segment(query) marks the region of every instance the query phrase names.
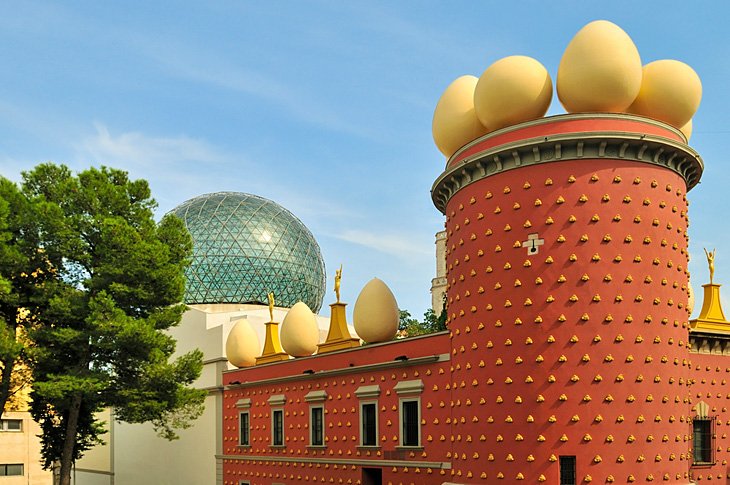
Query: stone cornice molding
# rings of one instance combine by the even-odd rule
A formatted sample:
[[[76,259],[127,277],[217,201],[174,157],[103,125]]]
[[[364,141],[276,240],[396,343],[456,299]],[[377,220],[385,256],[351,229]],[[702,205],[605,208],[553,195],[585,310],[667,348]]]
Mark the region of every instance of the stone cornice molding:
[[[696,331],[692,330],[689,334],[690,348],[689,353],[722,355],[725,356],[730,355],[730,335],[726,333],[717,333]]]
[[[301,463],[347,465],[389,467],[397,466],[399,467],[404,466],[416,468],[420,468],[451,469],[451,462],[439,462],[408,459],[396,460],[383,459],[383,457],[375,456],[371,459],[357,459],[350,457],[342,459],[330,458],[291,456],[293,457],[274,455],[237,455],[225,454],[223,455],[215,455],[217,459],[236,461],[245,461],[259,464],[263,461],[275,463]]]
[[[235,383],[230,383],[225,386],[225,390],[246,388],[259,386],[263,383],[270,385],[282,383],[295,382],[325,378],[356,373],[369,373],[386,369],[426,365],[439,362],[446,362],[450,360],[451,353],[446,353],[412,358],[404,360],[397,360],[381,362],[341,368],[319,370],[310,374],[310,373],[287,375],[281,377]]]
[[[465,186],[482,179],[502,172],[526,166],[572,160],[592,159],[621,160],[648,163],[667,168],[682,176],[689,190],[698,183],[704,168],[703,162],[698,153],[687,145],[661,136],[631,132],[611,131],[595,131],[589,132],[558,134],[529,138],[493,147],[471,155],[445,170],[435,181],[431,190],[432,199],[435,205],[444,214],[447,204],[453,195]]]

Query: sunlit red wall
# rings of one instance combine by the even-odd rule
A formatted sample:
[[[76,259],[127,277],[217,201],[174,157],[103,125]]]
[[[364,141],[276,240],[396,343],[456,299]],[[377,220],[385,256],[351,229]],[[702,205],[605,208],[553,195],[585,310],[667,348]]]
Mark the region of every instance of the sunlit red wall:
[[[255,484],[286,483],[361,483],[363,462],[368,459],[373,467],[383,467],[383,483],[443,483],[450,475],[449,467],[412,465],[406,462],[449,463],[451,409],[447,390],[450,367],[450,360],[414,365],[395,357],[405,356],[409,359],[450,353],[448,334],[444,333],[426,337],[402,340],[383,345],[367,346],[352,350],[316,356],[224,373],[224,384],[233,386],[224,392],[223,429],[223,458],[224,485],[238,485],[242,479]],[[415,449],[399,448],[399,397],[393,389],[399,381],[423,380],[424,390],[420,396],[422,419],[421,439],[422,447]],[[357,388],[376,384],[380,386],[379,407],[379,448],[360,448],[359,413],[360,399],[354,394]],[[309,403],[305,402],[304,396],[312,390],[326,390],[328,399],[324,402],[326,448],[309,448]],[[271,407],[268,402],[269,396],[284,394],[287,401],[284,406],[285,446],[281,448],[271,447]],[[239,447],[239,410],[236,401],[250,398],[251,448]],[[367,371],[346,372],[335,376],[318,376],[316,372],[361,366],[379,363],[398,363],[391,367]],[[286,382],[274,381],[287,375],[295,378]],[[313,375],[302,374],[306,370],[316,371]],[[238,388],[234,381],[244,384]]]
[[[701,465],[694,465],[691,470],[692,478],[699,483],[727,483],[730,479],[730,470],[728,466],[728,458],[730,454],[730,440],[728,436],[730,425],[730,415],[727,410],[730,405],[730,388],[727,383],[730,378],[730,358],[727,354],[691,353],[691,375],[692,381],[690,395],[694,406],[704,401],[709,407],[707,415],[714,418],[714,456],[715,462],[713,466]],[[692,416],[698,414],[693,410]]]
[[[604,158],[559,161],[526,166],[488,176],[459,190],[446,206],[449,327],[453,333],[454,436],[454,470],[463,482],[499,483],[516,481],[558,483],[559,455],[576,455],[578,482],[619,483],[641,482],[688,483],[687,311],[687,220],[686,183],[677,173],[660,166],[626,160]],[[522,243],[534,232],[545,241],[536,255],[529,255]]]

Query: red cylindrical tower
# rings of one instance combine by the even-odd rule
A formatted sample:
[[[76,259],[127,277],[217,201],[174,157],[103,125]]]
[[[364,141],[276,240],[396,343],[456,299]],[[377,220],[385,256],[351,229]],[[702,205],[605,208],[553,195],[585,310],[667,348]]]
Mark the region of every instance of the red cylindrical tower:
[[[574,114],[541,119],[494,132],[462,148],[451,159],[431,191],[435,205],[446,214],[449,324],[453,341],[452,370],[453,471],[456,481],[469,483],[558,482],[559,474],[576,470],[576,483],[688,483],[687,310],[687,191],[697,183],[703,169],[701,158],[688,146],[679,131],[663,123],[632,115]]]

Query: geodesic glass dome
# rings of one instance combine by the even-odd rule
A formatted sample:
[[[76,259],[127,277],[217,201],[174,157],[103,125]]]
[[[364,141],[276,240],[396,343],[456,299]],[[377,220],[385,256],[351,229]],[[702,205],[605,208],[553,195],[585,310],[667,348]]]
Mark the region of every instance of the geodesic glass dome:
[[[247,303],[268,304],[267,293],[274,292],[277,306],[290,307],[299,301],[306,303],[315,313],[320,309],[325,291],[325,266],[318,244],[306,226],[288,210],[270,200],[250,194],[235,192],[220,192],[202,195],[189,200],[170,211],[184,221],[193,239],[193,262],[186,272],[187,283],[185,300],[186,304],[221,303]]]

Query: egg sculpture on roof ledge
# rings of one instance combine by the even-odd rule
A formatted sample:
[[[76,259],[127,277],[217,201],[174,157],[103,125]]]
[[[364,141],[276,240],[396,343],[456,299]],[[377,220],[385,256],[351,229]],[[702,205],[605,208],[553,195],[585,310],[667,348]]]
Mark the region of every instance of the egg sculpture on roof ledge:
[[[534,119],[543,117],[549,108],[552,98],[552,81],[548,72],[540,62],[530,57],[518,55],[503,58],[495,62],[487,68],[479,79],[474,92],[474,107],[481,124],[491,131]]]
[[[680,129],[688,123],[699,107],[702,95],[702,85],[699,77],[695,71],[685,63],[675,60],[666,59],[652,62],[644,66],[641,87],[637,97],[629,108],[628,112],[642,115],[663,121]]]
[[[260,342],[256,333],[249,322],[244,318],[238,320],[233,326],[230,331],[226,341],[226,357],[231,364],[237,367],[247,367],[255,365],[256,359],[261,354],[261,347]]]
[[[624,112],[634,101],[639,93],[642,80],[642,66],[639,52],[630,37],[621,28],[609,21],[597,20],[585,25],[569,43],[560,62],[557,78],[557,92],[560,101],[568,113],[587,112]]]
[[[319,340],[319,331],[315,316],[308,306],[304,303],[300,301],[290,308],[281,325],[280,337],[282,348],[288,354],[295,357],[302,357],[311,355],[316,351]]]
[[[378,278],[373,278],[362,289],[356,301],[353,312],[353,320],[355,331],[361,339],[368,343],[382,342],[391,340],[397,332],[399,320],[399,310],[395,297],[387,285]]]
[[[487,133],[487,129],[480,123],[474,108],[474,93],[478,80],[475,76],[467,75],[458,78],[447,87],[438,102],[434,112],[432,124],[432,132],[435,143],[439,149],[446,157],[450,157],[463,145]]]
[[[614,23],[604,20],[597,20],[589,23],[579,30],[567,46],[560,61],[556,82],[558,98],[568,113],[629,113],[653,118],[678,128],[688,140],[692,132],[692,118],[699,106],[702,94],[701,82],[696,72],[686,64],[675,60],[659,60],[642,67],[641,58],[637,48],[627,33]],[[435,143],[441,152],[449,158],[464,146],[490,132],[545,116],[552,100],[552,80],[543,65],[531,57],[516,55],[500,59],[487,68],[479,79],[469,75],[460,77],[448,86],[439,100],[434,111],[432,132]]]

